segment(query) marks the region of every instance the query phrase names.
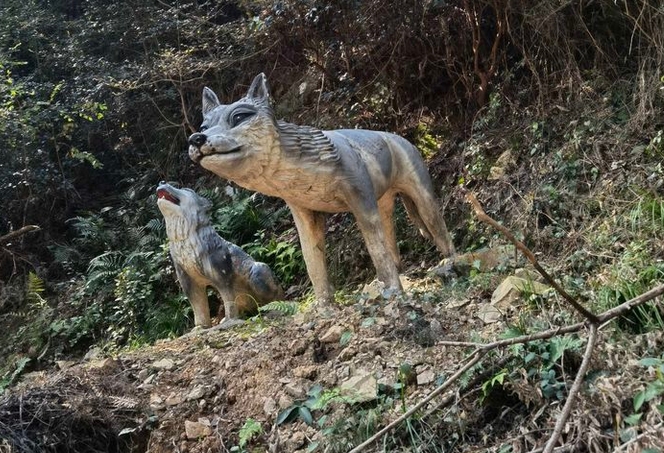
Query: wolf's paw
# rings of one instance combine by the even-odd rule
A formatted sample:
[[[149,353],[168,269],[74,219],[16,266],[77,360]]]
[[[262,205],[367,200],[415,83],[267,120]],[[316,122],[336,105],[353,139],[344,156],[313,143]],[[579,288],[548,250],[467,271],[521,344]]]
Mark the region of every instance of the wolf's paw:
[[[211,328],[210,331],[223,330],[229,329],[236,326],[243,324],[244,324],[244,321],[240,319],[232,319],[224,318],[219,324]]]
[[[312,311],[319,317],[327,319],[334,318],[338,316],[340,307],[332,301],[326,300],[317,300],[312,306]]]

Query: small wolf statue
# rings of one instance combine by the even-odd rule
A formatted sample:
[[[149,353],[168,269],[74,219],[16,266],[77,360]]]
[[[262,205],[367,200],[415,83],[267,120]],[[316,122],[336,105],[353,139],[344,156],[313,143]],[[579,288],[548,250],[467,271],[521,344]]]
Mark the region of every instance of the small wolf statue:
[[[207,327],[211,325],[210,312],[206,290],[207,286],[213,286],[219,293],[224,303],[225,319],[217,328],[223,329],[240,323],[239,315],[254,312],[258,307],[274,300],[283,299],[283,292],[270,269],[266,264],[254,261],[250,256],[237,246],[221,238],[211,226],[207,212],[211,204],[207,199],[199,196],[191,189],[177,189],[166,183],[162,183],[157,188],[158,206],[164,217],[171,255],[178,279],[193,308],[196,326]]]
[[[259,74],[253,81],[245,97],[229,105],[222,105],[213,91],[205,86],[203,91],[202,110],[204,119],[199,132],[189,136],[189,157],[203,167],[248,189],[284,199],[292,212],[299,235],[306,266],[318,301],[329,302],[334,298],[325,263],[325,213],[353,212],[377,272],[377,277],[390,289],[402,291],[398,270],[400,259],[392,220],[395,196],[400,194],[410,217],[424,236],[433,241],[443,256],[453,255],[455,251],[444,221],[439,211],[429,174],[418,150],[404,138],[390,133],[358,129],[322,131],[309,126],[300,126],[275,120],[272,109],[265,74]]]

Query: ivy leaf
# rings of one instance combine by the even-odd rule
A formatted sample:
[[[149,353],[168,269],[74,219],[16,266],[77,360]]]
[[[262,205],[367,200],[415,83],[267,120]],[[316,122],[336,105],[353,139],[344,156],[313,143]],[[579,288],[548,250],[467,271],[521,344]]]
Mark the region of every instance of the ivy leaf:
[[[300,411],[300,407],[295,405],[285,409],[279,413],[276,419],[277,426],[294,420]]]
[[[642,406],[645,401],[646,393],[645,391],[641,391],[636,394],[633,399],[633,403],[634,411],[637,412]]]
[[[661,364],[662,360],[657,358],[648,357],[640,360],[638,361],[639,365],[646,367],[655,367]]]
[[[625,423],[631,426],[638,424],[643,414],[641,413],[636,413],[629,416],[624,419]]]
[[[303,406],[299,408],[299,413],[300,417],[307,425],[311,426],[313,423],[313,419],[312,415],[310,411],[306,406]]]

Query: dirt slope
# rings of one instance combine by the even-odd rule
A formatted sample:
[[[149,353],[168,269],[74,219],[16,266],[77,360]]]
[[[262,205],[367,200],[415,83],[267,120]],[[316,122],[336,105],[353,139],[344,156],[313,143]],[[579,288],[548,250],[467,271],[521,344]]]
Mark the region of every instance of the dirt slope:
[[[305,308],[293,316],[263,316],[230,331],[198,332],[110,358],[91,357],[80,363],[61,363],[62,371],[27,375],[20,387],[13,389],[0,406],[0,451],[63,451],[206,452],[229,451],[347,451],[370,433],[357,433],[362,426],[380,427],[423,398],[459,367],[468,350],[439,345],[440,340],[479,341],[496,338],[528,306],[517,299],[506,309],[498,322],[485,324],[477,316],[488,303],[487,294],[476,289],[460,291],[431,278],[409,282],[408,297],[396,299],[357,293],[335,308]],[[511,356],[501,353],[487,360],[452,393],[433,400],[422,414],[369,451],[430,451],[497,451],[501,445],[514,451],[527,451],[544,443],[560,409],[560,400],[543,395],[544,385],[507,379],[485,398],[482,386],[501,371]],[[564,436],[574,451],[602,451],[617,440],[616,423],[630,414],[631,397],[653,377],[633,360],[643,351],[662,346],[662,333],[642,335],[631,351],[603,345],[597,353],[592,376]],[[660,414],[653,406],[644,416],[649,426],[627,451],[638,451],[643,447],[660,447],[664,434]],[[580,358],[572,347],[563,359],[569,383]],[[247,442],[241,430],[250,418],[259,423],[262,431]],[[343,393],[338,390],[358,381],[355,392]],[[560,308],[555,300],[546,311],[550,316]],[[310,407],[312,426],[305,424],[307,411],[300,408]],[[368,418],[380,414],[373,426]]]

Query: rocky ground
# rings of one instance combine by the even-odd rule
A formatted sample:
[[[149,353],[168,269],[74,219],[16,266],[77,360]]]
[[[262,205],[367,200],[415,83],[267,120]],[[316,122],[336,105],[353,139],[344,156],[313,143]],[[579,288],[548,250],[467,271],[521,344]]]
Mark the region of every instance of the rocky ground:
[[[466,255],[465,267],[483,273],[483,285],[456,288],[458,280],[442,279],[433,274],[426,278],[404,279],[407,296],[394,298],[370,284],[342,298],[336,307],[300,306],[296,314],[268,312],[228,331],[201,331],[112,357],[101,357],[93,349],[83,362],[59,362],[59,371],[30,373],[0,403],[0,452],[49,451],[217,452],[222,451],[346,451],[424,398],[456,370],[468,354],[468,348],[442,345],[441,341],[491,341],[519,322],[519,313],[529,310],[527,299],[536,296],[545,301],[544,315],[548,323],[561,322],[559,303],[546,286],[536,282],[536,275],[522,270],[508,248],[490,256]],[[522,380],[501,375],[512,356],[505,351],[487,359],[448,393],[432,400],[419,415],[366,451],[528,451],[544,444],[560,411],[561,399],[544,394],[545,385],[524,375]],[[636,360],[642,352],[663,346],[661,332],[642,336],[631,350],[612,348],[608,342],[597,351],[593,374],[564,434],[571,451],[601,451],[624,442],[623,418],[631,415],[632,396],[654,379],[657,369],[643,369]],[[663,448],[664,430],[660,413],[652,403],[642,415],[642,426],[624,440],[637,439],[622,451],[640,451],[644,448]],[[561,359],[567,383],[572,381],[580,350],[571,348]],[[584,344],[581,334],[575,341]]]

